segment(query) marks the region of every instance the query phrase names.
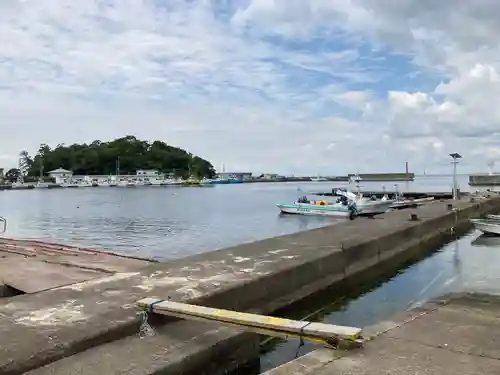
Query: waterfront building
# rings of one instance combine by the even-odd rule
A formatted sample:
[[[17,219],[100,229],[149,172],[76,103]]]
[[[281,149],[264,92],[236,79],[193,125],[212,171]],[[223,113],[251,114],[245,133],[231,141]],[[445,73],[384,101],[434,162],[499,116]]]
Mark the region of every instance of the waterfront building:
[[[48,175],[54,179],[56,184],[62,185],[97,186],[115,186],[146,185],[158,185],[172,179],[171,178],[170,174],[166,175],[157,170],[138,170],[135,175],[74,175],[73,172],[59,167],[58,169],[48,172]]]

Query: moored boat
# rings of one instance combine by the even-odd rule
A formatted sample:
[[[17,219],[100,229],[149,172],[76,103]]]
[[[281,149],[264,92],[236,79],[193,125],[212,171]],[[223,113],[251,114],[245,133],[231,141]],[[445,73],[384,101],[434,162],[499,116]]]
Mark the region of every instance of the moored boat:
[[[500,220],[496,219],[488,219],[473,218],[469,219],[472,224],[474,224],[475,228],[483,232],[484,233],[496,235],[500,235]]]
[[[277,206],[283,214],[315,215],[328,216],[343,217],[353,219],[357,214],[356,204],[345,197],[341,197],[338,202],[333,203],[323,200],[313,201],[315,200],[310,200],[304,195],[291,204],[277,204]]]
[[[232,180],[220,178],[216,178],[216,179],[209,180],[211,184],[230,184]]]
[[[393,202],[391,206],[392,209],[401,209],[420,206],[424,204],[434,200],[434,197],[430,197],[413,199],[403,198],[405,197],[401,194],[397,194],[396,197],[397,198],[392,201]]]
[[[389,210],[394,201],[386,199],[377,199],[374,197],[364,197],[362,193],[359,192],[356,194],[345,189],[336,189],[335,194],[339,196],[343,196],[347,198],[355,203],[358,215],[363,216],[371,216],[384,213]]]
[[[310,180],[313,182],[325,182],[330,181],[326,178],[318,175],[317,177],[310,177]]]
[[[63,184],[62,182],[61,187],[66,188],[77,188],[81,186],[77,183],[72,181],[64,183]]]

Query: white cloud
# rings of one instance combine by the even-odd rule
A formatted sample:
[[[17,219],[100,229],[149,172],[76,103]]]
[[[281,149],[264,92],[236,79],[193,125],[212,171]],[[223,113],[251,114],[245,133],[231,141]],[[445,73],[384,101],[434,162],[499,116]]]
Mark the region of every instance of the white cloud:
[[[154,0],[6,0],[0,3],[0,121],[2,153],[13,163],[22,147],[32,152],[43,142],[54,144],[107,139],[129,134],[148,139],[161,139],[212,160],[216,168],[223,163],[230,169],[249,169],[256,172],[317,173],[318,168],[327,173],[380,170],[402,170],[405,159],[418,170],[448,167],[447,153],[457,151],[464,154],[463,164],[473,169],[485,169],[487,160],[500,157],[496,144],[500,139],[500,107],[493,102],[499,96],[500,52],[498,41],[500,3],[491,0],[421,1],[411,0],[273,0],[204,0],[159,2]]]

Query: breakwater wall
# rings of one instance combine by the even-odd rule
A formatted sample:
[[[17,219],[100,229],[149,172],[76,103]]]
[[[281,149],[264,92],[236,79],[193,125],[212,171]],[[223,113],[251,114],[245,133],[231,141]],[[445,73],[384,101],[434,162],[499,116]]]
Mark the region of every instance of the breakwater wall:
[[[403,256],[427,251],[449,237],[451,228],[466,227],[470,216],[500,211],[500,198],[495,196],[472,202],[466,201],[453,202],[454,211],[447,210],[449,202],[434,202],[411,211],[419,216],[419,221],[409,221],[409,211],[390,212],[375,219],[359,219],[327,227],[256,242],[160,264],[154,264],[136,272],[122,272],[106,278],[92,280],[31,295],[18,296],[0,301],[0,374],[16,374],[27,373],[33,375],[74,373],[77,367],[80,374],[111,373],[146,374],[214,374],[233,368],[258,355],[259,336],[214,324],[162,319],[156,327],[157,335],[140,339],[138,334],[140,322],[133,304],[146,296],[243,311],[269,313],[306,297],[336,283],[355,282],[366,274],[401,261]]]
[[[358,176],[364,181],[413,181],[415,177],[415,173],[372,173],[368,174],[348,174],[348,179]]]
[[[469,178],[469,185],[472,186],[500,186],[500,174],[495,174],[493,175],[470,175]]]

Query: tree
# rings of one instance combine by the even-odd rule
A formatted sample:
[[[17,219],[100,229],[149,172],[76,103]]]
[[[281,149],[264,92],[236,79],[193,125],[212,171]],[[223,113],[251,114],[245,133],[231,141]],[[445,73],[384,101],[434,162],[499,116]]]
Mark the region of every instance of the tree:
[[[5,173],[4,178],[7,181],[12,182],[10,183],[16,182],[19,177],[21,173],[19,169],[15,168],[11,168],[13,169],[10,169]]]
[[[39,176],[42,165],[45,172],[59,168],[72,170],[75,175],[107,175],[116,173],[117,160],[119,157],[120,174],[133,174],[140,169],[155,169],[165,173],[175,172],[177,176],[187,177],[190,173],[200,178],[206,177],[210,178],[215,175],[215,171],[211,163],[200,157],[191,154],[182,149],[171,146],[161,141],[150,142],[139,140],[133,136],[126,136],[109,142],[95,141],[89,144],[75,144],[68,146],[61,144],[52,149],[47,144],[42,144],[34,158],[30,158],[26,153],[26,164],[28,168],[28,175],[34,177]]]

